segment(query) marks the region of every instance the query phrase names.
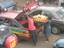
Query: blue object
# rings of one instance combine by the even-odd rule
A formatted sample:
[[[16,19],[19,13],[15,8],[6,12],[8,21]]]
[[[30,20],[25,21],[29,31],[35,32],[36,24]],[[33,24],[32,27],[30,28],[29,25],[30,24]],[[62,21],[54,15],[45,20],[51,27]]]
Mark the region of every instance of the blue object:
[[[60,39],[55,42],[53,47],[56,48],[64,48],[64,39]]]
[[[16,3],[11,0],[6,0],[2,2],[1,1],[0,6],[3,8],[7,8],[12,7],[16,5]]]

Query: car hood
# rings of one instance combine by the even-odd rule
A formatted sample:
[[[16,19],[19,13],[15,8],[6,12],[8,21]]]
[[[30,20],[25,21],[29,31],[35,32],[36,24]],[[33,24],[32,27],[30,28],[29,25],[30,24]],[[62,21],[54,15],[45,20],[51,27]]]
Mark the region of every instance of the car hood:
[[[58,18],[54,19],[51,19],[57,21],[64,22],[64,19]]]
[[[0,13],[0,17],[8,18],[13,19],[15,19],[19,14],[19,12],[3,12],[5,13]]]

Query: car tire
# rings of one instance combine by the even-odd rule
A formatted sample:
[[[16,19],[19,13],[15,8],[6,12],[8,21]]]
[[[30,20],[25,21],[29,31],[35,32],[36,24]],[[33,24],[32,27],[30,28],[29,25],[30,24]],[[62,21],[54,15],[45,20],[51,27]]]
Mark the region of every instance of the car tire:
[[[16,35],[11,35],[10,37],[9,35],[5,41],[5,48],[15,48],[17,44],[17,39]]]
[[[54,26],[51,28],[53,30],[51,32],[54,34],[59,34],[60,33],[60,29],[58,27]]]

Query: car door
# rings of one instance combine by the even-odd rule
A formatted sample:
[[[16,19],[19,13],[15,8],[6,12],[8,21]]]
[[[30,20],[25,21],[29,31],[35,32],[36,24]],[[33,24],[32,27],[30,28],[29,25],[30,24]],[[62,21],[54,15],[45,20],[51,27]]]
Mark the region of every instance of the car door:
[[[11,25],[10,29],[11,33],[14,33],[20,36],[23,36],[25,32],[26,34],[27,30],[25,30],[23,26],[16,20],[12,20],[11,24],[10,27]]]
[[[24,16],[19,16],[18,19],[15,19],[22,25],[24,26],[22,27],[28,28],[28,21],[27,16],[22,15]]]

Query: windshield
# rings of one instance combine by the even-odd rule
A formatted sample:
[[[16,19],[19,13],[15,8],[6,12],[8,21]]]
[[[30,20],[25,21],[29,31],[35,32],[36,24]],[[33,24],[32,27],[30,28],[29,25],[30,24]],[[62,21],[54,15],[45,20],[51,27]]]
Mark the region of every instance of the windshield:
[[[18,27],[19,28],[23,28],[21,29],[25,28],[21,25],[23,24],[21,24],[16,20],[12,20],[12,22],[10,26],[17,28]]]
[[[56,13],[59,17],[63,18],[64,16],[64,10],[62,9],[58,9],[60,10],[56,11]]]

